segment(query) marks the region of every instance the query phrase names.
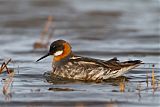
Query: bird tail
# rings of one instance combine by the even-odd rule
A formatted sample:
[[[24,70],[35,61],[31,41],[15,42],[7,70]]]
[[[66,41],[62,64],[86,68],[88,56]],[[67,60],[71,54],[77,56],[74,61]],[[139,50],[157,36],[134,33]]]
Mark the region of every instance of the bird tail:
[[[135,67],[143,63],[142,62],[141,60],[130,60],[132,61],[128,61],[122,62],[122,65],[127,66],[135,66]]]
[[[132,60],[134,61],[129,61],[121,62],[121,68],[118,70],[113,71],[112,73],[116,72],[116,75],[114,75],[110,78],[115,78],[122,75],[132,69],[140,65],[141,63],[142,65],[142,61],[138,60]]]

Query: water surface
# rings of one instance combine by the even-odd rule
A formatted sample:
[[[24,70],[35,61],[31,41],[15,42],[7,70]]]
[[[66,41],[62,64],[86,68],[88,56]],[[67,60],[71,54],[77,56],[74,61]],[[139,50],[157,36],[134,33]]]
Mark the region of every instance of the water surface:
[[[160,98],[160,54],[160,48],[159,21],[160,9],[158,5],[158,0],[136,0],[132,1],[124,0],[120,1],[116,0],[112,1],[108,0],[103,1],[93,0],[66,0],[68,1],[62,0],[57,1],[55,0],[28,0],[24,1],[16,0],[11,1],[0,1],[0,60],[1,64],[5,58],[12,58],[13,62],[8,66],[15,69],[15,74],[12,85],[10,87],[10,95],[4,95],[2,91],[5,83],[2,79],[6,78],[7,74],[1,74],[0,77],[1,80],[0,85],[1,92],[0,93],[0,102],[1,106],[42,106],[84,106],[95,107],[93,106],[112,107],[122,106],[129,107],[133,107],[137,106],[142,107],[158,107]],[[137,59],[142,60],[145,64],[140,66],[123,75],[129,79],[125,83],[125,92],[120,92],[119,86],[120,82],[114,81],[99,83],[90,83],[78,82],[60,83],[56,84],[47,82],[43,75],[44,72],[51,70],[51,56],[38,63],[35,62],[38,58],[45,54],[48,50],[38,51],[34,50],[33,47],[34,42],[38,39],[40,34],[49,15],[54,16],[54,21],[55,31],[51,41],[59,39],[64,39],[70,42],[73,48],[73,51],[79,55],[107,60],[111,58],[116,57],[121,60],[132,60]],[[154,69],[156,81],[155,88],[151,83],[152,65],[155,65]],[[146,83],[147,73],[149,77],[148,84]]]

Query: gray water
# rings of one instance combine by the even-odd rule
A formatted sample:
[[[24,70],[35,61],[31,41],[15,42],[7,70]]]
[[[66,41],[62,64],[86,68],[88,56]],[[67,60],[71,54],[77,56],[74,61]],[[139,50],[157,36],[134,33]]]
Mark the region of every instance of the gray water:
[[[109,107],[133,107],[137,106],[142,107],[156,107],[160,106],[159,100],[160,100],[160,47],[160,2],[156,0],[102,0],[46,0],[0,0],[0,62],[2,63],[3,59],[12,58],[13,62],[9,64],[9,68],[14,68],[15,74],[13,81],[10,87],[10,93],[8,96],[3,94],[2,90],[3,90],[4,83],[3,79],[8,75],[4,74],[0,75],[1,82],[0,83],[0,105],[5,107],[8,106],[19,106],[30,107],[39,106],[43,107],[50,106],[61,106],[92,107],[96,106]],[[52,57],[49,57],[38,63],[34,62],[48,51],[47,50],[39,51],[34,50],[33,47],[34,42],[38,39],[40,34],[49,15],[54,16],[54,34],[51,41],[62,39],[69,41],[71,44],[74,52],[79,55],[106,60],[115,57],[122,61],[127,60],[133,60],[138,59],[146,63],[132,70],[123,76],[129,78],[125,85],[125,92],[120,92],[118,82],[90,83],[79,82],[61,83],[54,84],[52,83],[48,83],[42,74],[47,71],[51,71],[51,65]],[[156,82],[156,89],[154,90],[151,82],[152,64],[156,65],[154,67]],[[148,71],[149,83],[147,88],[146,77]],[[67,88],[69,90],[62,90]],[[140,85],[140,91],[138,88]],[[55,90],[57,89],[63,89],[61,90]]]

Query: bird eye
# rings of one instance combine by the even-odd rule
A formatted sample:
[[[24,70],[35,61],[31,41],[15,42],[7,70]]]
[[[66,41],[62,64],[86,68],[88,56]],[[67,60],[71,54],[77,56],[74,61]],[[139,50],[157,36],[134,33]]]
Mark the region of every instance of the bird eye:
[[[52,46],[52,48],[55,48],[57,46]]]

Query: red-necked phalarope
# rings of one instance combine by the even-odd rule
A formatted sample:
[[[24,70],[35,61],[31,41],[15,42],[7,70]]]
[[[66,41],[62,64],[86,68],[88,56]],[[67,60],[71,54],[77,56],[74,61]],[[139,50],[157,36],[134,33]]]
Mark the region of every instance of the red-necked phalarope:
[[[138,60],[121,62],[115,58],[108,60],[108,61],[90,58],[78,56],[72,53],[71,47],[69,43],[63,40],[56,40],[58,41],[54,41],[50,46],[50,48],[49,53],[37,60],[37,62],[46,57],[50,55],[54,55],[53,62],[53,74],[59,76],[71,79],[90,81],[104,80],[110,78],[115,78],[119,76],[136,67],[141,64],[142,61]]]

